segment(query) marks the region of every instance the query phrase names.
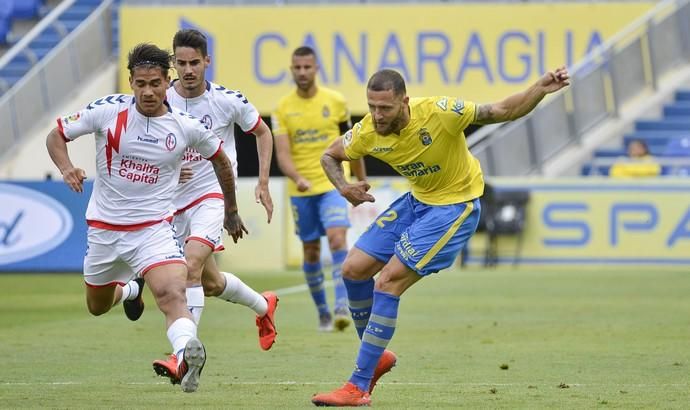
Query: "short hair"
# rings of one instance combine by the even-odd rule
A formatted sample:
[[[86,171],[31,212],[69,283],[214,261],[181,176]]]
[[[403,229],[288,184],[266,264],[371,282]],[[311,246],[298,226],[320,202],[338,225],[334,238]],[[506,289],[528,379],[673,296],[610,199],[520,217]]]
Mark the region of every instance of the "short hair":
[[[367,85],[367,89],[373,91],[382,91],[393,90],[396,96],[405,95],[406,93],[406,88],[404,79],[397,71],[389,69],[383,69],[373,74],[370,78]]]
[[[633,139],[629,141],[628,146],[628,147],[634,143],[636,143],[640,145],[643,149],[646,155],[649,155],[650,153],[648,145],[643,139]]]
[[[293,51],[292,55],[293,57],[297,56],[302,57],[312,55],[316,58],[316,54],[313,48],[312,48],[308,46],[301,46],[299,47]]]
[[[173,52],[179,47],[188,47],[200,51],[202,57],[206,57],[208,53],[207,37],[201,32],[195,29],[182,29],[176,33],[173,39]]]
[[[161,49],[155,45],[150,43],[140,43],[131,50],[128,55],[128,64],[127,68],[132,76],[135,68],[144,67],[159,67],[163,75],[167,77],[171,58],[170,53],[166,50]]]

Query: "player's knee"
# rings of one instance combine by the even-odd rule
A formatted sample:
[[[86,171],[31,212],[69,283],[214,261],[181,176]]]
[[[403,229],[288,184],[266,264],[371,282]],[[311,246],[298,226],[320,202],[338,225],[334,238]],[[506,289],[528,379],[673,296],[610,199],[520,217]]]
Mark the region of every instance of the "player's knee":
[[[96,302],[98,301],[87,300],[87,308],[90,314],[94,316],[98,316],[102,315],[106,313],[110,310],[110,306],[107,305],[102,303]]]
[[[343,237],[339,236],[335,237],[329,237],[329,247],[332,251],[336,251],[346,249],[346,237],[342,236]]]
[[[185,292],[183,288],[173,287],[167,287],[154,294],[154,297],[159,308],[163,313],[165,313],[180,307],[186,308],[186,299]]]
[[[304,251],[304,261],[308,263],[317,263],[320,259],[320,244],[316,243],[304,243],[303,249]]]
[[[204,265],[204,261],[198,258],[188,257],[187,260],[187,267],[188,271],[187,276],[187,280],[188,284],[198,284],[202,277],[202,273]]]
[[[208,275],[204,274],[202,277],[202,283],[204,291],[205,296],[216,296],[220,295],[223,291],[225,287],[225,282],[222,276]]]
[[[342,277],[349,280],[363,280],[368,279],[368,275],[357,268],[357,266],[350,261],[348,257],[343,263],[342,268]]]

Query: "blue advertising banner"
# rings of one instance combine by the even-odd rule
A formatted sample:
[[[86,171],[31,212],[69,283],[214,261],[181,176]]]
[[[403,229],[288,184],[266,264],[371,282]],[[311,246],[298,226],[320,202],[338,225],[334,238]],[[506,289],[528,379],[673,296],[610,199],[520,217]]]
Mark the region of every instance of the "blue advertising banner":
[[[85,183],[84,191],[81,195],[71,191],[63,181],[27,182],[9,182],[0,182],[0,272],[81,272],[83,260],[86,249],[86,234],[87,228],[84,216],[93,185],[92,181]]]

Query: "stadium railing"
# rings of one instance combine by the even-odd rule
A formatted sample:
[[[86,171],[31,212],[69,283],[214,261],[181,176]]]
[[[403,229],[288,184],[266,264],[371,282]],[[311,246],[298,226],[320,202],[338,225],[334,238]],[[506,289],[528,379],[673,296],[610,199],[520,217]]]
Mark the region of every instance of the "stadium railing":
[[[660,79],[677,68],[690,62],[690,0],[667,0],[661,2],[646,14],[590,53],[585,59],[571,68],[572,86],[544,102],[530,115],[514,122],[483,127],[468,137],[468,143],[473,153],[480,161],[485,174],[493,176],[511,176],[541,174],[543,165],[566,147],[580,142],[584,134],[605,121],[617,117],[622,106],[631,101],[643,92],[657,89]]]
[[[113,0],[104,0],[96,10],[39,61],[16,84],[0,97],[0,123],[3,127],[0,139],[0,161],[6,156],[12,155],[12,150],[35,125],[37,120],[49,113],[88,77],[102,66],[110,62],[112,57],[112,40],[111,17]],[[52,11],[14,47],[0,58],[0,68],[5,62],[10,60],[27,45],[46,27],[52,24],[74,1],[65,1]]]

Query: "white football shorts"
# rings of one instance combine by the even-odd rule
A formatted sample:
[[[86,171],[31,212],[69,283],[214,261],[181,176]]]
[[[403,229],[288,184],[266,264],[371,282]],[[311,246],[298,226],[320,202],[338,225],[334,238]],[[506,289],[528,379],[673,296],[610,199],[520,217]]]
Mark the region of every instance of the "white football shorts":
[[[173,217],[173,224],[176,234],[176,239],[182,246],[191,240],[198,241],[210,247],[215,252],[224,250],[223,241],[224,201],[219,199],[214,198],[212,199],[207,199]]]
[[[135,231],[115,231],[89,227],[87,234],[87,251],[84,261],[84,279],[87,285],[97,287],[115,284],[124,285],[130,280],[138,276],[142,277],[151,269],[162,265],[174,263],[186,264],[182,250],[177,242],[171,225],[166,221]]]

